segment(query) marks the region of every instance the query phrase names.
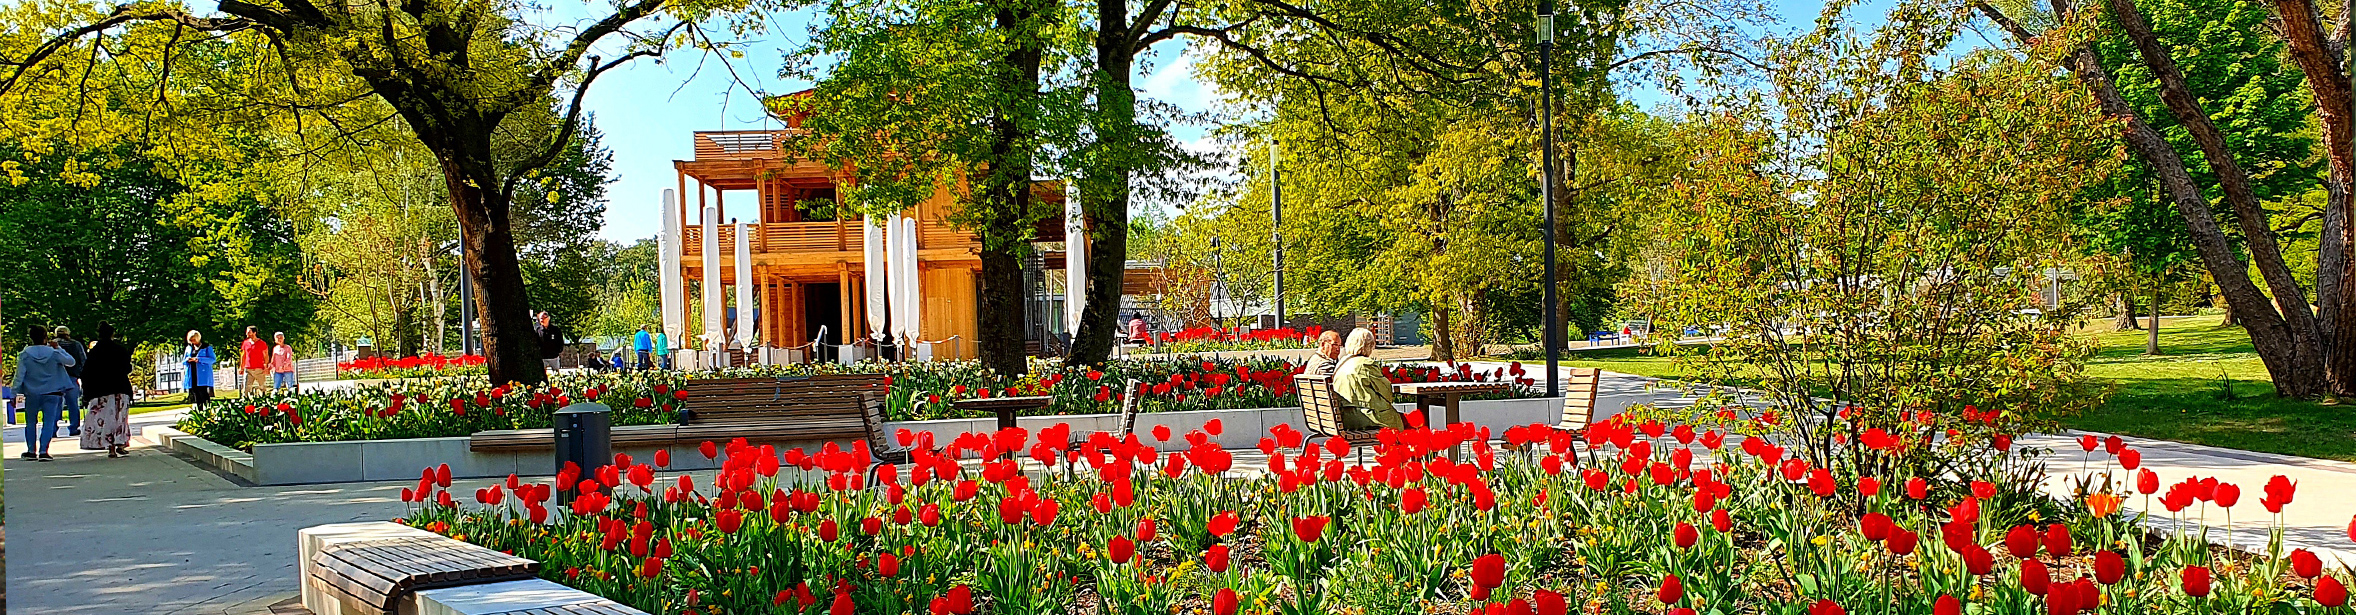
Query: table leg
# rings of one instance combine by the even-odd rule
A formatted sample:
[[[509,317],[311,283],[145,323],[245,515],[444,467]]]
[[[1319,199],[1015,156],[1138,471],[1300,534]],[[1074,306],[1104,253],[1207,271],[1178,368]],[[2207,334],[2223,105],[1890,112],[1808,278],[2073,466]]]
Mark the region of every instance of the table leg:
[[[1435,422],[1428,396],[1419,394],[1415,396],[1416,410],[1425,420],[1426,427],[1436,429],[1442,425]]]
[[[1452,427],[1460,421],[1459,410],[1459,395],[1454,393],[1445,393],[1442,399],[1448,426]],[[1461,461],[1462,453],[1467,444],[1460,444],[1450,448],[1449,453],[1451,461]]]
[[[1002,408],[996,410],[998,428],[1002,430],[1012,428],[1016,426],[1016,410],[1012,408]]]

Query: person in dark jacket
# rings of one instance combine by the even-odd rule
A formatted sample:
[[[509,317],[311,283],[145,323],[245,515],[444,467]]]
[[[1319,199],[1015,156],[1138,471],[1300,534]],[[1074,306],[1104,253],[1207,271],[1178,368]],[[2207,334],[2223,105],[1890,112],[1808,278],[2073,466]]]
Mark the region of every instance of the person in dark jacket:
[[[542,360],[548,373],[552,374],[559,368],[559,359],[564,348],[563,334],[560,327],[552,323],[550,315],[544,311],[537,315],[536,334],[539,339]]]
[[[127,457],[130,434],[127,414],[132,402],[133,390],[130,379],[133,368],[132,350],[114,339],[115,332],[111,324],[100,324],[95,341],[87,354],[87,362],[81,366],[83,392],[90,411],[90,429],[81,433],[79,445],[82,450],[107,450],[110,458]]]
[[[84,392],[80,382],[83,377],[83,365],[87,363],[86,344],[73,338],[68,327],[60,325],[51,330],[51,338],[54,342],[54,346],[70,354],[75,359],[75,364],[66,368],[68,373],[76,382],[76,386],[67,391],[63,407],[69,420],[68,436],[77,436],[81,435],[82,417],[82,403],[84,399]]]
[[[47,328],[36,325],[29,329],[30,344],[17,357],[17,366],[11,385],[27,409],[27,420],[25,426],[27,447],[22,456],[27,460],[53,461],[49,451],[50,443],[55,437],[66,391],[77,386],[65,368],[78,365],[72,355],[52,345]]]

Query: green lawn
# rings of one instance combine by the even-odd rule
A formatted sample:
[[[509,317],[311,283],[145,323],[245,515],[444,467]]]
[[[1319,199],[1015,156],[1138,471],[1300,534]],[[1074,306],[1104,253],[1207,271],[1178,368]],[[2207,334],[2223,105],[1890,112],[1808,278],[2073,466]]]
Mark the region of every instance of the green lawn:
[[[2117,388],[2105,405],[2065,421],[2067,427],[2257,451],[2350,461],[2356,461],[2356,400],[2337,406],[2276,398],[2266,373],[2245,334],[2239,328],[2221,328],[2219,315],[2163,320],[2160,357],[2143,355],[2144,331],[2090,333],[2104,348],[2088,367],[2089,375],[2115,383]],[[1565,364],[1664,378],[1682,376],[1671,361],[1636,348],[1568,352]]]

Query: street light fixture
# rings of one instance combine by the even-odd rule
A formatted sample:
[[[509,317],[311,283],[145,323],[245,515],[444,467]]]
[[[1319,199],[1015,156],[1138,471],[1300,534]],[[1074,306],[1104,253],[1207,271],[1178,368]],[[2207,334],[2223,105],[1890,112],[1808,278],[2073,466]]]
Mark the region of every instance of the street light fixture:
[[[1562,343],[1558,311],[1555,200],[1556,165],[1554,139],[1554,80],[1551,68],[1551,58],[1554,47],[1555,0],[1542,0],[1536,24],[1539,51],[1539,70],[1541,74],[1542,118],[1542,170],[1541,197],[1544,210],[1544,276],[1542,297],[1544,312],[1542,342],[1545,346],[1547,361],[1546,371],[1547,377],[1546,395],[1550,397],[1560,395],[1558,366],[1561,356]]]

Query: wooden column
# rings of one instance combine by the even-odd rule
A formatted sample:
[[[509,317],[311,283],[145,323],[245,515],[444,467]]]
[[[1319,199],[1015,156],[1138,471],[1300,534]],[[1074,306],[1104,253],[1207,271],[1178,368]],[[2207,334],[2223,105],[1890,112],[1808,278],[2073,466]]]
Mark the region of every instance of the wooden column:
[[[850,291],[852,284],[852,278],[849,272],[847,263],[838,262],[838,301],[841,305],[838,311],[841,317],[838,339],[846,343],[853,339],[850,333],[853,322],[852,318],[856,304],[863,303],[851,301],[853,295]]]

